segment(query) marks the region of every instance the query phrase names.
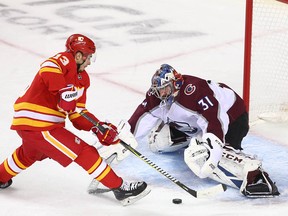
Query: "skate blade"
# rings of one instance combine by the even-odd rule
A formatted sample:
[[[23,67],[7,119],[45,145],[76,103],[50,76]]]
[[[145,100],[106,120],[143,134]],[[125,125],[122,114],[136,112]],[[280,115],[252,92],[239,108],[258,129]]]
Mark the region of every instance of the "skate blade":
[[[142,193],[141,193],[136,196],[126,198],[126,199],[120,201],[123,206],[131,205],[132,204],[141,199],[150,193],[151,189],[147,187]]]

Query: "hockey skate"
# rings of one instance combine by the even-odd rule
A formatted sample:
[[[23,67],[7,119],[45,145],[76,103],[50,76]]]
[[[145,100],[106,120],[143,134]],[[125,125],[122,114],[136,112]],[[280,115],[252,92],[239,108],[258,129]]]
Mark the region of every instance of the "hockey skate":
[[[8,182],[4,183],[0,182],[0,189],[4,189],[8,187],[12,184],[12,180],[11,178]]]
[[[119,188],[113,189],[112,190],[117,200],[118,200],[121,202],[123,206],[129,205],[137,201],[147,195],[150,191],[150,190],[145,182],[133,182],[129,183],[127,182],[123,182],[121,186]]]
[[[276,186],[275,182],[274,182],[270,179],[269,175],[260,168],[259,169],[252,171],[249,172],[247,176],[247,184],[245,188],[241,191],[243,195],[253,198],[270,197],[272,197],[280,195],[280,194],[277,187]]]

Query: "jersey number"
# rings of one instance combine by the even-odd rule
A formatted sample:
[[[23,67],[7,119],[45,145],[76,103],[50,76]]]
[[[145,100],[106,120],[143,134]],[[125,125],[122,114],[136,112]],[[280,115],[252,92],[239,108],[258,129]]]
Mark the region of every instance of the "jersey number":
[[[213,106],[213,104],[207,96],[205,96],[205,97],[198,101],[198,104],[202,106],[204,111],[208,109],[208,108]]]
[[[69,59],[67,57],[60,54],[58,54],[54,56],[55,59],[59,59],[64,66],[65,66],[69,63]]]

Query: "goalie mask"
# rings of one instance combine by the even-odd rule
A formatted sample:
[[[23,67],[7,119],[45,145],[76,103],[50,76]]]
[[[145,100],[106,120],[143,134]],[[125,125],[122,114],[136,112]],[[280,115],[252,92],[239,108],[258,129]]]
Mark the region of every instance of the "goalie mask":
[[[180,74],[171,66],[167,64],[162,64],[160,68],[156,72],[153,76],[151,81],[151,85],[150,89],[151,93],[161,100],[163,102],[173,102],[175,97],[177,96],[180,89],[183,83],[183,79],[181,74]]]

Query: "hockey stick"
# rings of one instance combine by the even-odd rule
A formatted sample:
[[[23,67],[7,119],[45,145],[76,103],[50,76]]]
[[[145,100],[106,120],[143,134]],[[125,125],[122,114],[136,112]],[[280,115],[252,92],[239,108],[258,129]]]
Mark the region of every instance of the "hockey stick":
[[[204,197],[217,194],[221,192],[223,192],[227,190],[227,186],[223,184],[219,184],[215,186],[205,189],[206,190],[197,191],[188,187],[175,178],[151,161],[146,157],[139,152],[128,144],[121,140],[120,139],[120,144],[122,145],[132,153],[139,158],[156,170],[167,178],[174,183],[190,194],[196,198],[200,197]],[[89,116],[83,112],[78,113],[89,121],[102,132],[105,133],[106,129],[101,125]]]
[[[89,185],[87,191],[90,194],[99,194],[104,193],[112,191],[111,190],[110,188],[98,188],[98,187],[100,183],[100,182],[95,179],[93,179]],[[115,153],[111,155],[105,160],[108,165],[110,165],[116,157],[118,155]]]

